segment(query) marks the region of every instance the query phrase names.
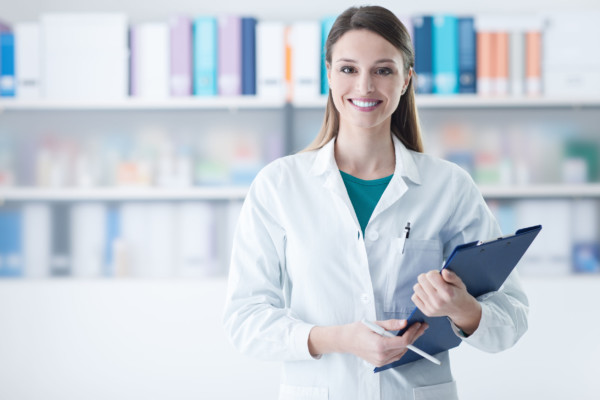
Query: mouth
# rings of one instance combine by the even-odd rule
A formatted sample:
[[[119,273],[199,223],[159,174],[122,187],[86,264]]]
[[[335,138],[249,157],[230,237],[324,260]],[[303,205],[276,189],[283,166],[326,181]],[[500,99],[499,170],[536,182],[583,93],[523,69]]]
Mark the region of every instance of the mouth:
[[[378,105],[382,103],[382,101],[381,100],[373,99],[349,99],[349,102],[356,108],[362,111],[369,111],[375,109]]]

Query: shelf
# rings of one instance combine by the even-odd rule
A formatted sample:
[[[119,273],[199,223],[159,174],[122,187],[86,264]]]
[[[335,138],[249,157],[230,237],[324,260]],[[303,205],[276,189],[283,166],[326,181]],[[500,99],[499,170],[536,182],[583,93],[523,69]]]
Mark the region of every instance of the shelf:
[[[421,109],[452,108],[562,108],[600,107],[600,97],[555,97],[551,98],[539,97],[488,97],[473,95],[416,95],[417,105]],[[327,96],[323,96],[317,99],[302,101],[297,101],[293,103],[294,107],[302,109],[324,108],[327,100]]]
[[[283,99],[263,99],[252,96],[215,96],[213,97],[186,97],[157,100],[130,98],[112,101],[72,100],[74,101],[41,99],[37,100],[5,99],[0,100],[0,111],[25,110],[144,110],[227,109],[231,110],[244,109],[279,109],[284,107],[286,103]],[[556,97],[552,98],[536,97],[485,97],[474,95],[417,95],[417,105],[421,108],[524,108],[567,108],[600,107],[600,98],[584,97]],[[321,96],[310,100],[301,100],[291,103],[296,109],[312,109],[325,108],[327,96]]]
[[[184,97],[152,100],[148,99],[127,98],[122,100],[107,101],[79,100],[52,100],[44,99],[34,100],[4,99],[0,100],[0,112],[12,110],[155,110],[216,109],[227,109],[231,110],[244,109],[282,109],[286,103],[283,99],[263,99],[252,96],[236,96],[232,97],[222,96],[213,97]]]
[[[550,198],[600,198],[600,184],[557,184],[539,185],[517,186],[478,185],[482,194],[487,199],[505,199]]]
[[[176,189],[160,188],[8,188],[0,189],[0,202],[7,201],[172,201],[195,200],[243,200],[248,190],[248,186],[224,186],[222,187],[196,187]]]
[[[215,187],[196,187],[175,189],[163,188],[37,188],[33,187],[21,188],[0,188],[0,201],[157,201],[206,200],[244,200],[248,190],[248,186],[217,186]],[[479,187],[482,194],[486,199],[569,198],[600,198],[600,184],[550,184],[548,185],[514,186],[480,185]]]

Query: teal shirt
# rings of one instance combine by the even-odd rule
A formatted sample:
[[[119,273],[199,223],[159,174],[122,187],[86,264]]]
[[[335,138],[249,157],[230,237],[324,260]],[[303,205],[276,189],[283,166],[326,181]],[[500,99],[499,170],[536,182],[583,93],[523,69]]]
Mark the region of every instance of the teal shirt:
[[[340,170],[340,172],[356,214],[362,231],[364,236],[366,226],[378,202],[390,181],[393,175],[375,180],[363,180],[355,177]]]

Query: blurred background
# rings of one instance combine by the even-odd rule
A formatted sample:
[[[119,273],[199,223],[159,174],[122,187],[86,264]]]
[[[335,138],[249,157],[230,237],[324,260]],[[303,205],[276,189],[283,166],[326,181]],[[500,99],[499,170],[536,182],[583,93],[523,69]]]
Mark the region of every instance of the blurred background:
[[[352,4],[340,0],[282,3],[260,0],[251,3],[233,0],[212,4],[181,0],[153,3],[138,1],[21,0],[0,7],[0,399],[262,399],[278,397],[279,364],[253,360],[241,356],[226,342],[221,325],[232,233],[247,189],[258,171],[275,158],[297,152],[309,144],[321,125],[328,87],[323,77],[322,46],[334,17]],[[459,164],[471,174],[506,234],[530,225],[543,224],[543,230],[518,266],[531,302],[530,330],[514,348],[500,354],[485,354],[464,345],[452,351],[453,370],[462,399],[597,398],[595,361],[600,357],[600,324],[595,305],[600,303],[600,238],[598,233],[600,192],[600,54],[596,50],[600,34],[600,6],[592,0],[508,1],[489,4],[467,0],[452,2],[425,0],[415,4],[379,1],[399,16],[412,34],[417,56],[417,97],[426,151]]]

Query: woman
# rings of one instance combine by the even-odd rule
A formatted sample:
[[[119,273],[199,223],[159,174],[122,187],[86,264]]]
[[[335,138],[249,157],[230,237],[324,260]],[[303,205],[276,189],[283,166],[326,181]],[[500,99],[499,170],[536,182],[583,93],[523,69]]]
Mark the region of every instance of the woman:
[[[244,353],[266,359],[284,361],[280,399],[362,399],[457,398],[456,387],[451,374],[447,352],[438,354],[441,367],[423,359],[375,374],[372,369],[399,359],[428,326],[413,325],[401,336],[389,338],[374,333],[359,321],[366,318],[393,332],[404,327],[406,318],[416,305],[428,315],[449,317],[459,338],[485,351],[499,351],[512,346],[527,329],[527,300],[513,272],[501,290],[476,299],[469,295],[459,278],[446,270],[441,276],[438,268],[457,244],[501,235],[497,224],[469,175],[455,165],[423,154],[413,90],[414,55],[408,31],[391,12],[381,7],[350,8],[336,19],[326,42],[326,58],[330,90],[324,124],[318,136],[306,151],[277,160],[264,168],[253,182],[241,212],[233,248],[224,325],[234,344]],[[404,238],[410,222],[410,239]]]

